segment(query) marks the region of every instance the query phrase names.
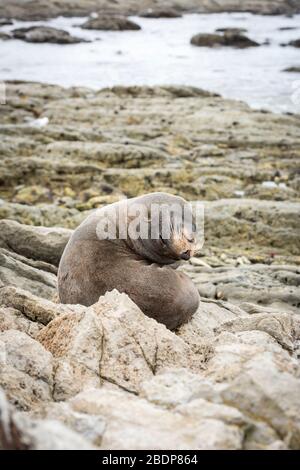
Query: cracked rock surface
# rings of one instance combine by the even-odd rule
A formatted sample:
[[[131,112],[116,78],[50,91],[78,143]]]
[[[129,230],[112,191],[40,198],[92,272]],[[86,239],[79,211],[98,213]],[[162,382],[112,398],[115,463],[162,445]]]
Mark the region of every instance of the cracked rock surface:
[[[97,91],[80,88],[64,89],[60,87],[34,83],[10,82],[8,86],[8,102],[0,110],[0,447],[1,449],[300,449],[300,323],[299,310],[300,288],[300,205],[299,166],[300,148],[299,117],[254,111],[241,102],[234,102],[192,87],[119,87]],[[190,322],[174,332],[144,315],[127,296],[116,291],[109,292],[91,307],[59,304],[57,300],[57,270],[60,258],[73,229],[95,208],[114,201],[156,190],[167,191],[193,201],[203,201],[205,208],[205,243],[199,254],[180,267],[192,278],[201,295],[200,305]],[[46,116],[50,121],[43,127],[33,126],[35,120]]]
[[[144,315],[126,295],[113,291],[100,298],[98,302],[89,308],[77,305],[60,305],[14,287],[3,287],[1,291],[0,330],[1,386],[3,390],[1,397],[0,442],[2,448],[73,448],[130,449],[297,449],[300,445],[300,424],[298,411],[300,403],[300,377],[299,358],[300,322],[296,314],[275,311],[255,313],[248,303],[245,310],[225,301],[202,302],[192,321],[175,333]],[[8,415],[13,432],[8,440],[6,422]],[[5,402],[4,393],[11,404]]]
[[[30,0],[30,9],[24,0],[14,0],[12,3],[5,0],[0,0],[0,16],[4,18],[15,18],[25,20],[37,20],[54,17],[61,15],[66,16],[84,16],[96,11],[107,12],[110,14],[140,14],[156,18],[163,17],[175,17],[184,12],[210,12],[214,13],[228,11],[250,11],[254,13],[267,14],[290,14],[299,12],[299,6],[296,0],[242,0],[204,0],[200,2],[197,0],[161,0],[158,2],[155,0],[124,0],[121,2],[113,2],[110,0],[59,0],[46,2],[43,0]]]

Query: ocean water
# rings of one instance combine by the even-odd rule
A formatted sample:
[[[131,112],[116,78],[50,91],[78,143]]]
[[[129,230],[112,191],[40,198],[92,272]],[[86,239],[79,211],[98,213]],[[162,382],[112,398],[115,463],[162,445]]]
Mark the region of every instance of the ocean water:
[[[219,93],[225,97],[243,100],[253,107],[267,109],[277,112],[300,112],[300,74],[281,71],[289,66],[300,66],[300,50],[293,47],[283,47],[279,45],[300,37],[300,14],[290,18],[283,16],[259,16],[246,13],[222,14],[189,14],[177,19],[151,19],[132,17],[142,27],[142,31],[114,32],[92,31],[84,30],[79,27],[87,18],[59,18],[34,23],[15,21],[14,25],[0,28],[4,33],[18,27],[42,24],[64,29],[77,36],[94,41],[73,45],[31,44],[18,40],[0,41],[0,80],[16,79],[31,80],[70,86],[74,85],[98,88],[120,85],[136,85],[179,84],[196,86]],[[247,36],[261,43],[269,41],[269,45],[241,50],[230,48],[220,48],[216,49],[195,47],[190,44],[190,38],[195,34],[202,32],[212,32],[221,27],[241,27],[247,29]],[[280,31],[280,27],[292,27],[297,29]]]

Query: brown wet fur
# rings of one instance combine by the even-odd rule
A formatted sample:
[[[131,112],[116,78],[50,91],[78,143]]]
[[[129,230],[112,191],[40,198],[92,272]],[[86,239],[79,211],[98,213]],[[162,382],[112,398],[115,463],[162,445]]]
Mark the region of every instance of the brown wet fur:
[[[199,293],[189,277],[175,269],[172,265],[180,259],[180,252],[189,250],[193,254],[194,244],[176,234],[171,240],[170,246],[166,246],[159,240],[136,241],[128,240],[99,240],[96,234],[96,226],[102,211],[96,210],[76,229],[65,249],[59,267],[58,278],[59,298],[62,303],[79,304],[89,306],[97,302],[100,296],[114,289],[127,294],[140,308],[147,315],[166,325],[170,329],[175,329],[182,324],[188,321],[199,305]],[[149,204],[156,201],[185,203],[183,199],[163,193],[153,193],[116,204],[129,204],[133,201]]]

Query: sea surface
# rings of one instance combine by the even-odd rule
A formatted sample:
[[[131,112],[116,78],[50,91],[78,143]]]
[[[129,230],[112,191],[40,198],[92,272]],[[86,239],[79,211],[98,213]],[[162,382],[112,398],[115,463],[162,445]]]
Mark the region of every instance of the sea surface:
[[[300,14],[290,18],[283,16],[261,16],[244,13],[222,14],[190,14],[174,19],[151,19],[131,17],[142,27],[142,31],[114,32],[90,31],[81,29],[79,25],[84,23],[86,18],[65,18],[61,17],[47,21],[34,22],[25,22],[15,21],[13,26],[3,26],[0,31],[7,32],[14,28],[40,24],[48,25],[66,30],[74,35],[91,40],[93,42],[70,45],[42,44],[31,44],[18,40],[0,41],[0,80],[19,79],[53,83],[65,86],[75,85],[96,88],[109,87],[115,85],[136,85],[179,84],[196,86],[219,93],[225,97],[243,100],[253,107],[267,109],[277,112],[300,112],[300,74],[283,72],[286,67],[300,66],[300,50],[293,47],[282,47],[281,44],[300,37]],[[213,32],[220,27],[239,27],[248,29],[246,35],[260,43],[270,42],[260,47],[241,50],[230,48],[201,48],[190,45],[190,40],[193,35],[202,32]],[[281,27],[296,28],[282,31]]]

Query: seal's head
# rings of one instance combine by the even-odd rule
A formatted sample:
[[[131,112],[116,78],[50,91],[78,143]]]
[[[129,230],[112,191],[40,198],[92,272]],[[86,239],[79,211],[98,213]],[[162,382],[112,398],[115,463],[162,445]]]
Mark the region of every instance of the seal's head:
[[[195,237],[196,228],[194,225],[194,230],[191,230],[187,227],[183,225],[178,229],[172,231],[169,238],[164,238],[161,234],[160,239],[162,245],[162,249],[171,259],[178,260],[189,260],[194,254],[196,250],[196,235]]]
[[[194,217],[190,206],[183,198],[162,193],[153,193],[146,196],[143,203],[145,210],[141,219],[144,225],[144,229],[136,239],[131,238],[132,248],[139,254],[151,261],[161,264],[172,264],[181,260],[189,260],[194,254],[196,250],[196,227]]]

